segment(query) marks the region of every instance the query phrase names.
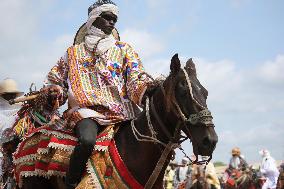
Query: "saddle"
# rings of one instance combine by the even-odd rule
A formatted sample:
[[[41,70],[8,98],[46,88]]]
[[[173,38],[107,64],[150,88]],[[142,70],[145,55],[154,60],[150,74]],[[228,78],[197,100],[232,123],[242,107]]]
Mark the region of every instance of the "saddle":
[[[19,144],[17,149],[14,154],[14,165],[15,177],[18,184],[22,187],[22,181],[23,177],[39,176],[42,177],[49,178],[53,176],[64,177],[66,174],[67,169],[69,165],[69,161],[71,154],[73,150],[77,144],[77,139],[71,131],[61,130],[54,126],[50,125],[45,125],[38,128],[36,128],[28,135],[26,135],[24,140]],[[110,143],[114,136],[114,126],[110,125],[103,130],[97,137],[97,142],[95,146],[94,151],[103,152],[107,150]]]

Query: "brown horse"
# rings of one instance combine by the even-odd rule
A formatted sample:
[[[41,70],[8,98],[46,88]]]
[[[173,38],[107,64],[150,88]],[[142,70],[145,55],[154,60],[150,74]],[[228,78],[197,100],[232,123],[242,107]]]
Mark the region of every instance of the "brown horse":
[[[153,172],[165,148],[163,144],[176,143],[180,143],[182,138],[181,132],[183,131],[186,135],[192,141],[193,149],[195,155],[211,156],[216,146],[218,139],[214,129],[214,125],[212,121],[212,117],[207,107],[206,101],[208,94],[207,90],[201,85],[197,77],[195,66],[191,58],[187,63],[184,69],[182,68],[177,54],[171,59],[171,71],[169,76],[156,88],[149,101],[144,102],[144,105],[149,111],[144,110],[137,119],[131,123],[127,122],[119,129],[114,138],[120,155],[128,169],[136,180],[143,186],[147,183]],[[34,177],[27,177],[24,182],[24,188],[36,188],[38,185],[41,189],[48,188],[54,188],[46,179]],[[157,177],[154,181],[153,189],[158,189],[163,188],[163,178],[165,170],[175,150],[171,148],[171,152],[165,158],[166,160],[161,169],[155,173]],[[137,137],[139,132],[139,136],[149,136],[141,139]],[[152,123],[150,128],[149,123],[150,119]]]
[[[251,167],[250,167],[245,170],[239,171],[233,171],[233,176],[229,179],[232,179],[232,177],[236,177],[230,182],[227,181],[227,182],[225,186],[225,189],[261,189],[264,182],[263,183],[263,178],[260,174],[258,170],[256,170]]]
[[[206,167],[203,165],[199,165],[193,164],[192,166],[192,170],[190,174],[189,178],[186,179],[184,183],[182,183],[180,188],[178,189],[219,189],[221,188],[219,180],[216,173],[214,165],[211,163],[209,163]]]
[[[180,67],[180,62],[177,55],[172,58],[171,67],[171,75],[166,79],[161,87],[158,87],[152,98],[153,100],[151,105],[155,107],[158,115],[162,121],[162,124],[153,116],[152,122],[154,127],[154,130],[157,131],[157,138],[164,143],[167,144],[175,134],[176,127],[179,123],[183,124],[180,129],[184,131],[191,140],[193,144],[194,153],[197,155],[211,156],[217,142],[217,136],[212,125],[206,125],[201,122],[198,122],[194,125],[189,122],[184,122],[181,113],[183,112],[184,116],[188,118],[192,115],[198,113],[206,108],[206,100],[208,93],[198,80],[196,74],[195,66],[191,60],[188,61],[185,69],[188,75],[188,78]],[[129,170],[142,185],[145,185],[153,171],[162,153],[163,146],[159,145],[154,145],[150,142],[140,142],[135,139],[134,135],[132,135],[131,127],[123,127],[117,134],[115,138],[119,151]],[[150,135],[147,125],[146,113],[145,110],[135,122],[136,128],[138,128],[143,135]],[[164,172],[168,163],[165,163],[154,188],[162,188]],[[147,166],[143,163],[132,162],[137,159],[141,162],[145,162]],[[171,156],[168,156],[168,162],[169,162]],[[167,136],[167,131],[171,135]],[[149,112],[153,115],[155,113]],[[122,146],[127,145],[127,147]]]
[[[278,179],[277,188],[280,189],[284,189],[284,164],[283,164],[279,167],[281,167],[280,170],[279,178]]]

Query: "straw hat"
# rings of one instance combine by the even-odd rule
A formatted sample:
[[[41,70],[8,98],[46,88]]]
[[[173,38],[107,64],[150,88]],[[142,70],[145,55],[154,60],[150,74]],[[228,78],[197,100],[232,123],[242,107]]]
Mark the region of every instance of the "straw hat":
[[[79,29],[76,34],[74,40],[73,45],[79,44],[85,41],[85,37],[87,34],[87,27],[85,22]],[[112,36],[113,35],[115,39],[119,41],[120,39],[119,33],[117,29],[115,27],[112,32]]]
[[[9,93],[14,93],[18,96],[17,97],[22,95],[23,93],[24,92],[20,92],[17,86],[17,83],[12,79],[6,79],[1,82],[0,83],[0,95],[6,94]]]

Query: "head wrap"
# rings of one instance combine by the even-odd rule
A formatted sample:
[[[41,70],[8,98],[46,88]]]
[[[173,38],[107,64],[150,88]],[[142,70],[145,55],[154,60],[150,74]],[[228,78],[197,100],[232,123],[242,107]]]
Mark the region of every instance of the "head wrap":
[[[104,53],[115,44],[116,41],[113,35],[108,35],[106,34],[101,30],[97,28],[92,25],[95,20],[104,12],[110,12],[117,16],[119,12],[118,8],[112,1],[108,0],[99,0],[99,1],[92,5],[88,10],[88,19],[86,24],[87,28],[87,34],[85,38],[85,43],[87,48],[92,51],[96,51],[95,53],[100,55]]]
[[[268,150],[264,149],[262,150],[260,150],[259,153],[262,157],[269,157],[270,156],[270,152]]]
[[[182,164],[186,164],[189,163],[190,160],[186,157],[185,157],[183,158],[182,159]]]

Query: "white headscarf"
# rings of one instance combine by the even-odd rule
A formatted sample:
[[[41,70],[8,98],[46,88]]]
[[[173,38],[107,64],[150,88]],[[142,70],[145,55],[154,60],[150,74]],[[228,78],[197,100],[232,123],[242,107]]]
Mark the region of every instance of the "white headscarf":
[[[16,119],[18,110],[22,107],[18,105],[11,105],[4,99],[0,96],[0,137],[2,136],[2,132],[6,129],[12,127]]]
[[[260,150],[259,153],[261,156],[265,158],[266,157],[270,157],[270,152],[268,150],[264,149],[262,150]]]
[[[104,12],[110,12],[117,16],[118,16],[119,11],[117,6],[113,4],[104,4],[94,9],[89,13],[89,17],[87,23],[86,23],[88,35],[85,36],[85,43],[87,48],[92,51],[96,49],[96,54],[100,55],[104,53],[116,43],[116,41],[113,35],[108,35],[106,34],[101,30],[97,28],[92,25],[95,20]]]

